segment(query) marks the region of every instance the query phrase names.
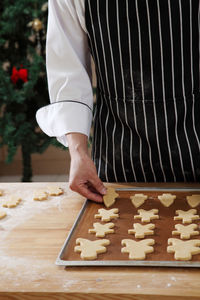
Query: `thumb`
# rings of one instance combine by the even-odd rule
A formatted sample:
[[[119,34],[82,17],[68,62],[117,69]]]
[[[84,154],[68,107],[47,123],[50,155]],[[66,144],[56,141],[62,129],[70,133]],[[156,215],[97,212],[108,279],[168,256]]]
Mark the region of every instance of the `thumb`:
[[[102,182],[97,175],[93,178],[91,179],[90,180],[90,181],[92,185],[96,190],[98,192],[103,195],[105,195],[107,190],[106,189]]]

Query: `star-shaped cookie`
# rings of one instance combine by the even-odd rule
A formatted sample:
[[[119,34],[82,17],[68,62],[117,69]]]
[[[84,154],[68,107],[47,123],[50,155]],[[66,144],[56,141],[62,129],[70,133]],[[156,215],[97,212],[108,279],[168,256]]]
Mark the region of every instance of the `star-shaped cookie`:
[[[104,224],[98,223],[94,223],[93,226],[94,228],[88,230],[89,233],[96,233],[96,237],[103,237],[107,234],[112,233],[114,233],[114,229],[111,229],[114,227],[114,223],[108,223]]]
[[[184,225],[180,224],[176,224],[175,227],[176,230],[174,231],[172,231],[172,235],[180,235],[180,238],[183,239],[189,239],[192,237],[190,236],[199,235],[199,231],[195,230],[196,228],[197,230],[198,226],[197,224]]]
[[[98,214],[94,214],[96,215],[93,217],[98,218],[102,219],[100,220],[106,222],[107,222],[111,220],[112,219],[120,218],[119,217],[118,212],[120,211],[116,208],[111,209],[107,210],[103,208],[99,209],[98,210]]]
[[[141,219],[142,222],[149,222],[154,219],[159,219],[159,216],[155,214],[159,213],[158,212],[158,209],[152,209],[148,211],[143,209],[139,209],[138,211],[139,215],[135,215],[134,218],[135,219]]]
[[[167,252],[170,253],[175,253],[174,256],[175,260],[191,260],[192,256],[192,255],[199,254],[200,252],[200,240],[197,239],[193,240],[184,241],[177,239],[173,238],[169,238],[171,239],[168,239],[168,245],[171,245],[167,247]]]
[[[199,219],[199,215],[194,215],[198,212],[197,211],[196,209],[191,209],[187,211],[180,210],[176,210],[176,214],[178,214],[178,216],[176,216],[175,215],[174,220],[182,220],[182,222],[183,224],[188,223],[192,223],[192,221]]]
[[[130,229],[128,230],[128,234],[135,234],[135,238],[143,238],[147,235],[153,235],[155,231],[151,230],[155,228],[155,224],[150,223],[150,224],[143,225],[139,223],[134,223],[133,226],[134,229]]]

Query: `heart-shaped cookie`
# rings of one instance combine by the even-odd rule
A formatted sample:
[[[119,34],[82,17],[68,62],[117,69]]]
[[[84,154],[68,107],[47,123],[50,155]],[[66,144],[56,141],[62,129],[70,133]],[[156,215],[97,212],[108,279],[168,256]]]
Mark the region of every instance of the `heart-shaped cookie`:
[[[193,208],[199,205],[200,203],[200,195],[193,195],[191,196],[187,196],[186,198],[189,205],[189,206]]]
[[[130,197],[131,200],[133,205],[137,208],[138,207],[142,205],[148,197],[148,196],[145,195],[141,193],[142,194],[136,194]]]
[[[176,198],[176,196],[169,193],[167,193],[165,194],[159,195],[158,198],[162,204],[166,207],[168,207],[173,204],[173,203]]]

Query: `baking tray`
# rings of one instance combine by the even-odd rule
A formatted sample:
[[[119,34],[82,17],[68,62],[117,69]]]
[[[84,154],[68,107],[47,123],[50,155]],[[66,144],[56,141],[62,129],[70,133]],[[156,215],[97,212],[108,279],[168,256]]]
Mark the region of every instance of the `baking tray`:
[[[89,234],[88,229],[93,227],[93,223],[97,222],[101,222],[100,219],[95,219],[94,214],[98,213],[99,208],[106,207],[102,204],[95,203],[89,200],[86,200],[56,260],[56,264],[62,266],[147,266],[170,267],[200,267],[200,254],[194,255],[190,261],[178,261],[174,260],[174,254],[170,253],[167,253],[167,241],[169,237],[180,238],[179,236],[172,236],[171,232],[174,230],[175,224],[182,223],[181,221],[174,221],[175,211],[178,209],[187,210],[191,208],[186,201],[186,196],[194,194],[200,194],[200,188],[159,188],[155,187],[145,188],[137,187],[139,188],[115,188],[115,189],[119,195],[115,203],[111,208],[119,208],[119,218],[111,220],[115,225],[115,233],[106,235],[104,239],[110,239],[110,245],[106,246],[107,252],[98,255],[96,260],[82,260],[79,253],[74,253],[75,242],[78,237],[94,240],[99,239],[93,234]],[[121,253],[121,240],[126,238],[137,240],[137,241],[142,239],[135,239],[133,235],[128,234],[128,229],[133,228],[133,223],[141,223],[140,220],[134,220],[133,216],[137,214],[137,210],[141,208],[146,209],[158,208],[159,219],[151,222],[155,224],[154,235],[144,237],[155,239],[154,252],[147,255],[145,260],[130,260],[127,253]],[[157,197],[163,193],[171,193],[176,195],[177,197],[173,204],[168,208],[164,207],[157,198]],[[143,193],[149,196],[145,203],[138,208],[135,208],[131,202],[130,196],[136,193]],[[192,222],[198,224],[198,230],[200,230],[200,220],[196,220]],[[196,236],[193,236],[192,239],[200,239],[200,235]],[[200,216],[200,205],[196,208],[198,213]]]

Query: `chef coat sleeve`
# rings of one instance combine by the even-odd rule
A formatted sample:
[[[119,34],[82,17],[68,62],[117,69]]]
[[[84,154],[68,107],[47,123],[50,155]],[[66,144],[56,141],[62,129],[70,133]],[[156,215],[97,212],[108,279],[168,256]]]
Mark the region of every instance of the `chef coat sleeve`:
[[[72,132],[81,133],[89,136],[92,121],[93,99],[93,95],[91,81],[91,69],[90,52],[88,46],[87,35],[80,23],[73,1],[65,0],[49,0],[49,8],[46,50],[46,62],[48,85],[50,100],[50,104],[39,109],[36,114],[37,121],[41,129],[48,135],[52,137],[56,137],[59,142],[68,147],[66,134]]]

